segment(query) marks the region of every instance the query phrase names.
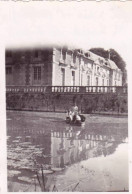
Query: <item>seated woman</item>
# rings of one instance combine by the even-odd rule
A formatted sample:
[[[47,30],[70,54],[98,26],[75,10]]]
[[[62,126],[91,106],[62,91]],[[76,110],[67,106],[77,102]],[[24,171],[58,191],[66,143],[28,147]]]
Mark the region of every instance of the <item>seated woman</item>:
[[[83,115],[79,114],[78,108],[75,104],[75,106],[70,109],[72,110],[68,110],[66,118],[66,122],[69,123],[76,123],[80,124],[80,123],[85,121],[85,117]]]
[[[78,121],[81,121],[81,119],[78,112],[78,107],[76,105],[72,107],[72,122],[76,123],[74,122]]]

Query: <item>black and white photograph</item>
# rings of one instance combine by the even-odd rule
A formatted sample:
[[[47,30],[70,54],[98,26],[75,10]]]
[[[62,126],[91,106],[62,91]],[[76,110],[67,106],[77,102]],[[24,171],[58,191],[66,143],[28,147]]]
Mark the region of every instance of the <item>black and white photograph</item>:
[[[2,7],[0,15],[5,19],[0,21],[2,25],[1,31],[1,52],[0,56],[2,64],[0,89],[1,93],[1,124],[2,128],[0,142],[1,140],[1,168],[0,172],[1,180],[1,194],[10,192],[14,193],[19,192],[89,192],[94,193],[98,192],[127,193],[131,193],[131,145],[130,118],[131,112],[130,108],[131,104],[129,95],[131,95],[130,86],[131,77],[132,27],[132,3],[115,1],[105,2],[94,2],[90,1],[72,2],[61,2],[9,2],[6,10],[5,2],[0,3]]]

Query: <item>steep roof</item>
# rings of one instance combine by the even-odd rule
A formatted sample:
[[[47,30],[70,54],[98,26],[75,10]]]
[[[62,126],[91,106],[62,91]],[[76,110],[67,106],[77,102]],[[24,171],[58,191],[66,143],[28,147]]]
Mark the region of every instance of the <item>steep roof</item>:
[[[95,54],[90,51],[86,52],[89,53],[89,57],[87,57],[94,61],[94,63],[98,64],[99,65],[103,65],[108,67],[112,69],[116,69],[114,70],[119,69],[115,63],[115,62],[109,59],[106,59],[100,56]]]
[[[116,69],[114,70],[119,69],[115,63],[115,62],[109,59],[108,60],[108,61],[110,65],[111,69]]]
[[[115,62],[109,59],[104,58],[96,54],[95,54],[92,52],[88,50],[86,51],[81,50],[83,49],[75,49],[74,47],[70,47],[69,45],[68,49],[72,51],[77,51],[78,53],[78,54],[82,55],[82,56],[87,58],[91,60],[95,63],[101,66],[105,66],[110,68],[111,69],[115,70],[119,70],[119,69],[115,63]]]

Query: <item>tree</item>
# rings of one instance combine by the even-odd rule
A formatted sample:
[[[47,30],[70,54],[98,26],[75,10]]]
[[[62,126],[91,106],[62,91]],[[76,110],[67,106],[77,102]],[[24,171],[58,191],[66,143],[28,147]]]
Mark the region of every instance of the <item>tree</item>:
[[[123,85],[125,85],[127,81],[127,77],[126,64],[122,57],[120,56],[118,52],[117,52],[113,49],[109,49],[109,51],[107,50],[102,49],[104,48],[91,48],[90,51],[93,52],[93,53],[105,58],[109,58],[110,55],[110,59],[115,62],[115,63],[120,70],[121,68],[121,70],[123,73],[123,78],[122,82],[123,80]]]

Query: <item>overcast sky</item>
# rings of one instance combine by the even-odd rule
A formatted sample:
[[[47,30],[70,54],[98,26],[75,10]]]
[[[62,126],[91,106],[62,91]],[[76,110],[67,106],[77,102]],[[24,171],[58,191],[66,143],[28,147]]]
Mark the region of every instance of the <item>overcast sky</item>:
[[[132,2],[91,2],[69,2],[65,3],[61,2],[56,2],[51,2],[46,3],[42,2],[27,2],[23,3],[19,2],[1,3],[0,10],[1,37],[2,37],[1,41],[4,41],[0,44],[11,46],[16,46],[20,47],[25,45],[29,46],[38,45],[44,45],[47,43],[59,43],[72,45],[86,49],[89,49],[93,47],[101,47],[105,49],[113,48],[120,54],[127,64],[127,66],[131,65],[132,41]]]

